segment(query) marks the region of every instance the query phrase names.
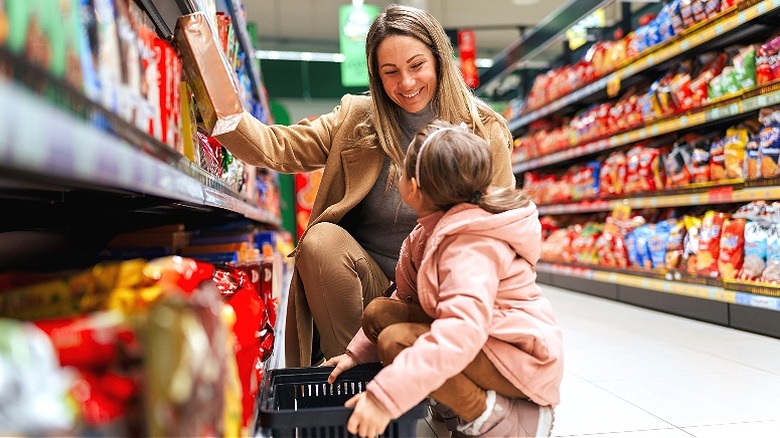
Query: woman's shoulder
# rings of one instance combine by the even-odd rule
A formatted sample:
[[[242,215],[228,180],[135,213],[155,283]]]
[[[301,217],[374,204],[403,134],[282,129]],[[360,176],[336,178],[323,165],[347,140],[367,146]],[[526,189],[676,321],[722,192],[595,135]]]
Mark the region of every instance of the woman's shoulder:
[[[339,113],[342,121],[351,120],[356,122],[364,120],[371,114],[373,106],[372,100],[370,96],[366,95],[344,94],[341,99],[339,105],[336,109],[336,112]]]

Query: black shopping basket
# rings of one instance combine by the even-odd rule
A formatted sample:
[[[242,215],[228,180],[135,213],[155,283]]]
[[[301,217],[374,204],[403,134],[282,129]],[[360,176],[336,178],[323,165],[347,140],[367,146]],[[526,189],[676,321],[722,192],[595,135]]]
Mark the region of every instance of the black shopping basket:
[[[358,366],[341,374],[333,385],[327,383],[327,378],[334,367],[283,368],[268,371],[261,390],[259,402],[259,427],[264,433],[275,438],[284,437],[353,437],[346,431],[346,423],[353,410],[342,405],[355,394],[365,391],[367,383],[381,370],[381,364],[367,364]],[[403,438],[416,436],[417,421],[427,415],[426,403],[424,401],[389,424],[382,437],[393,438]]]

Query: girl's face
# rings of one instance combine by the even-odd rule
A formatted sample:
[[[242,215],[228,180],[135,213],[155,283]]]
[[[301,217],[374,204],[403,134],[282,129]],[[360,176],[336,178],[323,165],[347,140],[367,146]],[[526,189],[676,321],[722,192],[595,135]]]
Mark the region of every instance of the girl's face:
[[[384,90],[391,99],[404,110],[410,113],[416,113],[422,111],[432,99],[437,88],[436,60],[429,48],[415,37],[396,35],[388,37],[380,43],[377,49],[377,60],[379,68],[379,74]]]

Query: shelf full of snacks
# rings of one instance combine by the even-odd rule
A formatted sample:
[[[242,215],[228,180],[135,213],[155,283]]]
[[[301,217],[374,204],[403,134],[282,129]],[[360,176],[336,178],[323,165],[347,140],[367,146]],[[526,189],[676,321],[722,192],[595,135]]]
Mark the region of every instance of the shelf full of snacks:
[[[777,323],[779,290],[775,270],[775,236],[780,227],[778,179],[778,157],[780,130],[780,76],[777,61],[780,48],[780,1],[726,1],[672,0],[661,6],[655,18],[618,41],[597,42],[581,62],[538,76],[523,108],[510,115],[509,125],[516,137],[512,166],[522,186],[527,189],[539,207],[544,240],[539,272],[540,281],[636,304],[780,337]],[[550,85],[555,82],[571,88],[562,90]]]
[[[0,410],[9,414],[0,425],[0,435],[113,436],[252,436],[258,383],[273,352],[277,309],[288,266],[281,255],[292,251],[291,235],[280,231],[278,192],[275,173],[243,164],[200,128],[203,108],[197,108],[178,53],[159,25],[162,6],[172,6],[174,15],[193,13],[213,14],[214,45],[220,48],[244,109],[269,123],[259,72],[249,68],[253,53],[241,21],[229,18],[240,9],[237,1],[189,0],[154,2],[130,0],[0,0],[0,196],[9,215],[0,227],[0,327],[4,348],[0,346],[0,364],[16,395],[13,401],[0,402]]]

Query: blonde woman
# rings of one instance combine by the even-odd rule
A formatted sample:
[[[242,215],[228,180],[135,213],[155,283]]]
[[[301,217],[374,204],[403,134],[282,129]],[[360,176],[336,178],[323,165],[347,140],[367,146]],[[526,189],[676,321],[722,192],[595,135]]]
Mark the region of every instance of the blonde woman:
[[[476,98],[465,83],[453,59],[453,49],[442,26],[429,13],[413,7],[388,5],[370,26],[366,47],[370,81],[368,96],[345,95],[335,110],[312,121],[304,120],[292,126],[266,126],[246,113],[235,131],[219,136],[218,140],[235,155],[249,164],[267,167],[283,173],[307,172],[325,168],[312,210],[310,221],[294,252],[295,268],[289,292],[285,336],[286,366],[308,366],[341,353],[360,325],[360,317],[365,305],[391,287],[401,243],[415,225],[416,214],[400,199],[397,183],[406,149],[416,131],[436,118],[455,123],[465,122],[469,129],[489,142],[495,165],[492,181],[496,186],[515,187],[510,161],[511,135],[502,117]],[[313,342],[313,334],[318,334],[319,342]]]
[[[563,372],[563,341],[550,303],[537,285],[534,267],[540,256],[541,228],[536,207],[522,191],[514,188],[490,189],[493,172],[490,149],[484,139],[461,128],[441,121],[423,129],[409,148],[399,186],[402,198],[419,215],[418,224],[403,244],[396,270],[398,286],[391,298],[377,298],[366,307],[361,327],[342,355],[329,359],[324,365],[335,366],[328,380],[332,384],[342,372],[360,363],[381,362],[385,366],[367,386],[367,390],[345,403],[354,410],[347,423],[347,430],[362,437],[381,435],[389,423],[430,395],[435,412],[441,413],[454,436],[530,437],[550,435]]]

